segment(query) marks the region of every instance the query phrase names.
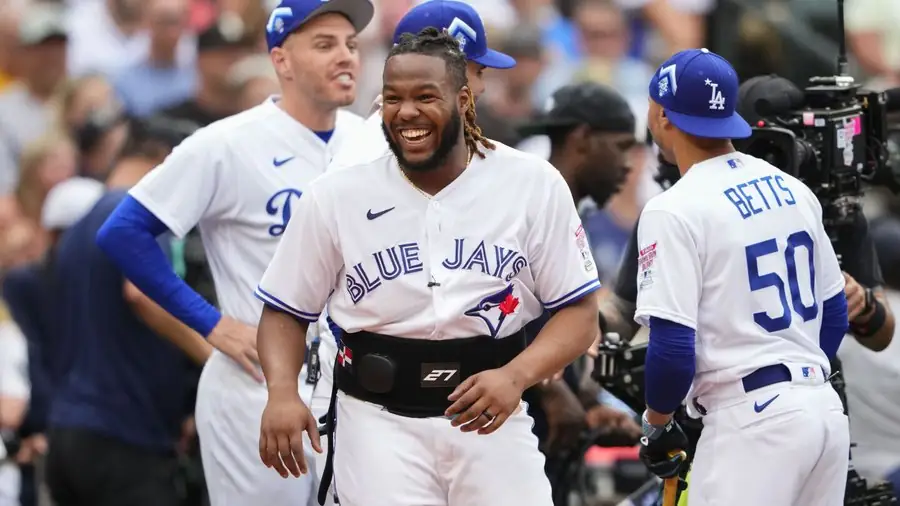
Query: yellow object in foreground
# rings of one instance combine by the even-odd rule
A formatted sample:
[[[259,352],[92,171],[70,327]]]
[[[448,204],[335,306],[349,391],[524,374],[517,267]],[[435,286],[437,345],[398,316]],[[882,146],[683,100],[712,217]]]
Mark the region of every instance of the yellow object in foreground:
[[[677,506],[687,506],[688,502],[687,501],[688,493],[687,495],[687,490],[683,490],[681,495],[677,503]],[[689,481],[690,471],[685,477],[685,482],[689,484]]]

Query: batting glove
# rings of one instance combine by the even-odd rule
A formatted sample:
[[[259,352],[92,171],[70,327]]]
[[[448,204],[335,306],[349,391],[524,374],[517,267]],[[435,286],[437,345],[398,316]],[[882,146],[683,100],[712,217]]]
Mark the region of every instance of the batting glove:
[[[643,421],[643,431],[644,435],[641,439],[641,446],[639,454],[641,460],[653,474],[663,479],[671,478],[677,476],[687,460],[686,453],[689,443],[685,434],[677,422],[673,419],[663,426],[649,424],[644,416]]]

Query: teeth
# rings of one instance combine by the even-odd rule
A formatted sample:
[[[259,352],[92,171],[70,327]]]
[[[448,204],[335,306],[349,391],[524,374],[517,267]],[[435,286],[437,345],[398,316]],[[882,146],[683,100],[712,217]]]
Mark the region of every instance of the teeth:
[[[400,133],[405,139],[410,140],[418,140],[427,136],[431,132],[425,129],[411,129],[409,130],[404,130]]]
[[[337,76],[336,80],[342,83],[348,83],[352,81],[352,77],[350,74],[342,73]]]

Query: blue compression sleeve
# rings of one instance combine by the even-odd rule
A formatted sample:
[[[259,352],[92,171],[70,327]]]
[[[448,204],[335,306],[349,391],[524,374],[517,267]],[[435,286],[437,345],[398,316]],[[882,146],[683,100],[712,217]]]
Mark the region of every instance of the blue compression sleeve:
[[[175,274],[155,238],[167,231],[167,227],[145,207],[128,194],[121,202],[99,230],[96,238],[98,246],[121,269],[123,273],[138,289],[179,320],[206,338],[221,318],[220,312]]]
[[[647,405],[654,411],[665,414],[674,412],[685,398],[693,381],[695,373],[695,329],[660,318],[651,317],[649,341],[645,361],[645,385]]]
[[[830,361],[834,358],[849,327],[848,310],[848,304],[844,292],[842,291],[824,302],[822,306],[822,323],[819,338],[820,340],[819,345]]]

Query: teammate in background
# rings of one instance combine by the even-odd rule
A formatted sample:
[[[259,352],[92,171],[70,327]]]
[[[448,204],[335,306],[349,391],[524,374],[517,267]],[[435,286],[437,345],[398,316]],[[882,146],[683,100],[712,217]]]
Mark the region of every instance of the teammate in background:
[[[551,506],[550,490],[529,418],[520,401],[523,390],[558,371],[587,350],[599,325],[593,292],[600,286],[594,266],[583,259],[589,251],[570,192],[558,171],[545,161],[483,138],[471,112],[471,93],[466,85],[466,59],[456,39],[431,27],[417,36],[405,35],[392,50],[385,65],[383,127],[391,152],[365,165],[327,173],[310,185],[256,293],[267,302],[259,327],[260,354],[270,391],[260,435],[260,456],[283,477],[307,472],[301,436],[307,430],[315,446],[318,435],[314,418],[295,390],[304,355],[303,335],[327,305],[335,324],[344,330],[336,375],[337,442],[333,446],[336,490],[343,506],[419,506],[425,504],[520,506]],[[523,327],[546,308],[557,311],[532,344],[524,349]]]
[[[687,396],[689,411],[703,417],[704,427],[694,459],[688,495],[689,505],[785,506],[803,504],[833,506],[843,504],[849,453],[849,429],[838,395],[828,382],[828,360],[834,356],[848,326],[847,300],[843,293],[844,279],[822,222],[822,208],[812,192],[801,182],[762,160],[736,152],[729,139],[749,137],[751,127],[735,112],[738,78],[728,61],[704,49],[681,51],[663,64],[650,83],[649,127],[660,149],[677,164],[682,177],[671,189],[649,201],[643,210],[638,231],[639,263],[636,321],[651,328],[645,367],[647,409],[643,416],[642,459],[657,476],[673,477],[684,462],[669,457],[670,452],[686,448],[687,440],[671,415]]]
[[[429,27],[447,31],[450,35],[459,41],[467,60],[466,73],[469,88],[475,102],[485,90],[483,75],[486,68],[507,69],[515,66],[516,62],[512,57],[489,48],[484,24],[476,11],[469,4],[454,0],[431,0],[414,7],[401,19],[395,30],[393,42],[398,44],[403,33],[416,34]],[[362,164],[378,158],[390,151],[382,130],[381,97],[378,98],[378,109],[366,121],[359,135],[349,147],[338,151],[328,166],[329,170]],[[328,323],[327,313],[323,313],[318,326],[320,337],[318,344],[311,345],[311,350],[318,348],[320,359],[321,374],[318,385],[314,392],[310,407],[317,418],[323,417],[328,408],[333,382],[333,372],[339,336],[333,336],[334,326]],[[324,468],[324,454],[318,454],[316,469],[320,479]]]
[[[258,364],[255,327],[263,305],[253,297],[253,289],[265,270],[307,184],[323,173],[331,156],[361,124],[361,119],[338,108],[352,104],[356,94],[355,79],[360,68],[356,34],[371,21],[374,6],[367,0],[284,0],[273,10],[267,24],[267,42],[283,93],[252,109],[203,128],[177,148],[158,169],[134,187],[97,236],[98,243],[142,292],[203,336],[216,348],[201,375],[195,416],[201,443],[202,458],[212,506],[232,504],[304,505],[309,500],[313,479],[280,480],[258,462],[258,427],[267,396]],[[167,266],[153,238],[169,229],[180,237],[196,226],[200,227],[222,308],[221,313],[182,282]],[[303,380],[303,397],[309,399],[314,386]]]
[[[536,118],[518,129],[522,136],[547,135],[551,144],[549,162],[560,171],[576,203],[589,196],[601,209],[618,190],[630,171],[629,153],[636,144],[636,121],[629,105],[619,93],[612,88],[594,83],[583,83],[565,86],[554,92],[546,110]],[[556,496],[568,498],[569,482],[567,459],[558,458],[567,454],[578,443],[585,425],[593,429],[607,427],[617,433],[639,436],[640,430],[633,416],[599,402],[600,387],[594,382],[580,384],[575,367],[568,367],[563,379],[549,381],[526,391],[525,399],[528,403],[530,413],[535,419],[535,429],[548,460],[547,468]]]

